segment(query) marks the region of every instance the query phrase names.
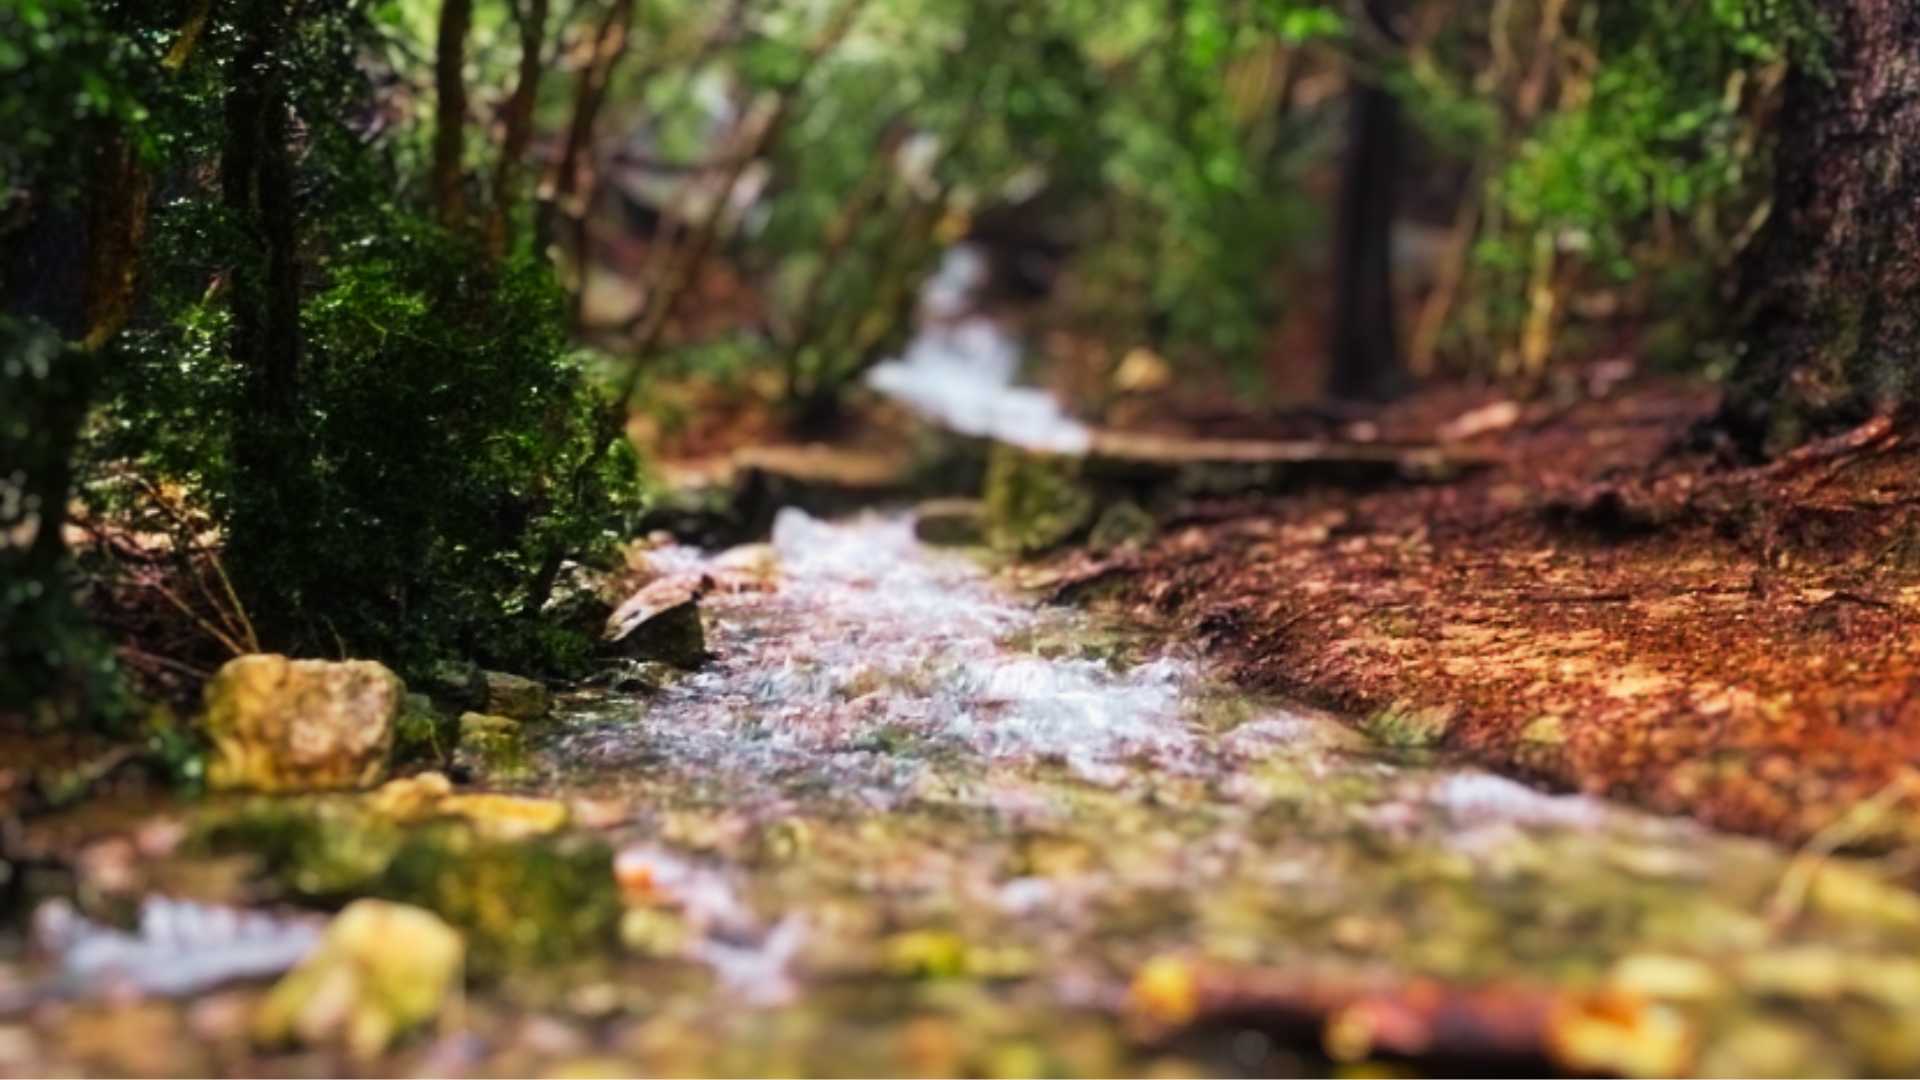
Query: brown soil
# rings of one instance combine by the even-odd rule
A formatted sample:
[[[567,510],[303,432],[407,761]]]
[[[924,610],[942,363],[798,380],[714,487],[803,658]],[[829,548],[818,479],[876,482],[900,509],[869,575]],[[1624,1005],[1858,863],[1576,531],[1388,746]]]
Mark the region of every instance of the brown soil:
[[[1920,756],[1920,432],[1880,421],[1767,466],[1727,466],[1706,453],[1674,450],[1715,405],[1712,391],[1672,382],[1586,389],[1566,401],[1475,414],[1498,428],[1458,442],[1493,455],[1494,466],[1450,483],[1363,493],[1334,490],[1199,508],[1123,567],[1094,567],[1135,614],[1190,634],[1226,658],[1239,679],[1359,716],[1391,742],[1436,742],[1516,773],[1786,840],[1881,849],[1919,841]],[[1457,390],[1427,395],[1377,420],[1384,438],[1410,438],[1500,399]]]

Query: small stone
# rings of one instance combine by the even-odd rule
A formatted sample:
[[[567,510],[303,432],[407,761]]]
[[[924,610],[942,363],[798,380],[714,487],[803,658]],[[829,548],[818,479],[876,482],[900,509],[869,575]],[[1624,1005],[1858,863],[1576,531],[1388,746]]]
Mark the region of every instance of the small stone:
[[[378,1056],[399,1036],[438,1016],[461,979],[465,948],[460,934],[429,910],[375,899],[361,899],[348,906],[333,920],[317,950],[271,989],[253,1019],[254,1038],[264,1044],[342,1045],[356,1060],[366,1061]]]
[[[213,746],[206,775],[213,788],[280,792],[370,787],[386,776],[406,687],[386,666],[372,661],[293,660],[278,654],[253,654],[228,661],[207,685],[202,726]]]
[[[934,499],[922,502],[915,508],[914,529],[917,540],[932,546],[976,546],[985,543],[985,503],[974,499]]]
[[[550,698],[544,685],[529,678],[498,672],[486,672],[484,676],[486,689],[485,700],[486,713],[522,721],[540,720],[548,714]]]
[[[368,803],[376,813],[402,823],[424,820],[436,813],[441,801],[452,793],[452,785],[448,777],[439,772],[426,772],[418,775],[391,780],[369,795]]]
[[[654,661],[689,670],[699,667],[707,658],[699,600],[713,586],[710,577],[680,576],[657,581],[636,592],[608,619],[603,648],[610,654],[634,660]]]

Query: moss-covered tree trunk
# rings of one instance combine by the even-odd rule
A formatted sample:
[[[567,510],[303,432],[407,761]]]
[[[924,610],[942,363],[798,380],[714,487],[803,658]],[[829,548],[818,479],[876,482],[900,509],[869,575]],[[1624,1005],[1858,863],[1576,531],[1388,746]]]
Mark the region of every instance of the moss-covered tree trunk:
[[[1763,236],[1750,253],[1741,284],[1750,317],[1743,334],[1745,353],[1723,412],[1724,423],[1745,449],[1775,453],[1811,436],[1920,403],[1920,5],[1910,0],[1830,0],[1815,6],[1827,17],[1832,38],[1822,64],[1800,64],[1789,78],[1779,124],[1774,210]]]

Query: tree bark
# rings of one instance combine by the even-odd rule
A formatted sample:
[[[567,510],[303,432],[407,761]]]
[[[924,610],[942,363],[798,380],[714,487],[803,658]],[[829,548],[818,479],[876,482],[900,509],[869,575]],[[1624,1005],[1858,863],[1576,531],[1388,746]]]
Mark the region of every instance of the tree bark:
[[[467,209],[464,188],[463,160],[465,123],[468,109],[464,70],[467,42],[472,24],[472,0],[443,0],[440,11],[435,59],[436,125],[433,141],[431,186],[435,206],[443,224],[450,228],[460,228],[466,221]]]
[[[234,507],[229,539],[235,550],[265,553],[281,551],[285,537],[298,531],[314,509],[300,421],[300,390],[303,338],[300,324],[301,270],[291,108],[282,53],[290,27],[286,0],[257,0],[245,9],[241,46],[231,65],[225,96],[225,128],[220,171],[223,202],[247,242],[236,258],[228,289],[232,314],[231,354],[245,372],[246,412],[236,420],[234,460],[239,498]],[[288,625],[277,606],[265,613],[264,637],[279,644]],[[270,587],[267,582],[252,580],[250,592]]]
[[[1392,92],[1366,73],[1357,73],[1350,104],[1349,137],[1343,170],[1335,238],[1335,287],[1329,391],[1336,398],[1367,400],[1388,399],[1404,389],[1405,374],[1400,353],[1392,278],[1392,228],[1397,202],[1402,135],[1401,106]],[[1376,0],[1366,6],[1376,27],[1390,36],[1385,3]]]
[[[1774,454],[1816,435],[1920,403],[1920,6],[1909,0],[1833,0],[1819,5],[1832,34],[1824,66],[1797,63],[1786,84],[1778,130],[1773,214],[1742,269],[1743,355],[1722,411],[1722,424],[1746,452]]]
[[[521,52],[516,86],[504,108],[502,147],[495,168],[486,231],[489,252],[496,261],[506,253],[513,202],[521,168],[533,135],[533,115],[542,73],[544,44],[549,13],[549,0],[526,0],[526,4],[514,3],[513,8],[518,24]]]

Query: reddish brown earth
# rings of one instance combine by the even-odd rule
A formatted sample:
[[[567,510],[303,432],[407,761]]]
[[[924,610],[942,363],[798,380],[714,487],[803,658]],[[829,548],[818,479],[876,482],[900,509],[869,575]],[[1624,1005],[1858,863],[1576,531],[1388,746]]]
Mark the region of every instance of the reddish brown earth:
[[[1706,452],[1674,449],[1715,406],[1711,390],[1664,382],[1548,405],[1474,413],[1498,427],[1458,443],[1493,455],[1494,467],[1446,484],[1363,493],[1333,490],[1199,509],[1121,567],[1120,596],[1132,613],[1204,640],[1243,681],[1356,715],[1391,741],[1432,742],[1538,780],[1693,815],[1721,827],[1835,847],[1894,848],[1920,839],[1920,564],[1920,429],[1880,421],[1768,465],[1730,465]],[[1443,418],[1461,418],[1497,398],[1453,392],[1425,397],[1379,419],[1383,437],[1430,435]]]

